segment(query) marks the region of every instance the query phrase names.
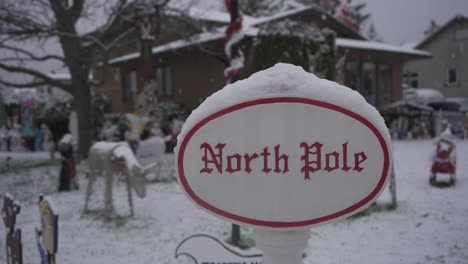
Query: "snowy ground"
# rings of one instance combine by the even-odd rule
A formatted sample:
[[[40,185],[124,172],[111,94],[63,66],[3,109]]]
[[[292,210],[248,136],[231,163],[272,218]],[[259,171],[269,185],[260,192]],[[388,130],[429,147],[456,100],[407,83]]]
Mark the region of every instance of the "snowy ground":
[[[132,219],[120,218],[112,222],[104,222],[98,213],[83,216],[80,211],[83,207],[86,165],[82,165],[78,168],[81,190],[61,194],[57,192],[59,163],[48,161],[48,153],[17,153],[12,158],[12,169],[4,171],[6,153],[0,153],[0,193],[10,192],[23,205],[17,220],[17,226],[22,227],[24,263],[39,263],[39,255],[35,246],[34,228],[39,222],[37,199],[40,192],[53,198],[60,212],[59,250],[56,263],[111,263],[115,264],[126,263],[194,263],[184,258],[174,259],[174,251],[178,243],[188,236],[197,233],[206,233],[222,239],[227,238],[231,225],[197,210],[183,194],[176,182],[157,182],[148,184],[147,197],[143,199],[134,198],[136,216]],[[395,141],[394,154],[399,204],[397,210],[374,213],[368,216],[345,220],[341,222],[312,229],[312,234],[304,263],[413,263],[468,263],[468,157],[468,141],[458,141],[458,180],[456,188],[435,188],[428,185],[429,155],[432,149],[432,141]],[[128,211],[124,186],[116,182],[115,204],[120,214],[125,215]],[[0,222],[0,263],[6,262],[4,225]],[[101,194],[92,197],[93,208],[103,207]],[[389,202],[390,197],[387,189],[378,200],[380,204]],[[94,187],[99,191],[103,191],[103,182]],[[243,234],[250,234],[251,229],[243,228]]]

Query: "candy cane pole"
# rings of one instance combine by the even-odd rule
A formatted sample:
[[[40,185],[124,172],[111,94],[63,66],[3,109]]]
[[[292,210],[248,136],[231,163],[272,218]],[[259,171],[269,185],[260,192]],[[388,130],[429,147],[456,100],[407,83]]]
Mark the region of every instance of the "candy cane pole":
[[[225,53],[229,60],[230,65],[225,69],[224,73],[227,83],[232,83],[236,81],[240,72],[244,66],[244,56],[239,46],[239,42],[241,41],[244,36],[242,29],[242,17],[239,12],[238,0],[225,0],[227,8],[230,13],[231,19],[230,23],[226,31],[226,36]]]

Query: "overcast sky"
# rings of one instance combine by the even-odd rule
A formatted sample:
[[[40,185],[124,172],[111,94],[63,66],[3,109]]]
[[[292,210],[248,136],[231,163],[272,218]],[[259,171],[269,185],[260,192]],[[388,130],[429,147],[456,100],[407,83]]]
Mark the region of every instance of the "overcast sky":
[[[440,26],[445,23],[458,13],[468,17],[468,0],[353,0],[352,4],[366,2],[366,11],[372,14],[371,19],[374,23],[376,30],[386,43],[402,44],[412,42],[416,42],[422,39],[424,30],[428,27],[433,17]],[[364,33],[367,35],[367,29]]]

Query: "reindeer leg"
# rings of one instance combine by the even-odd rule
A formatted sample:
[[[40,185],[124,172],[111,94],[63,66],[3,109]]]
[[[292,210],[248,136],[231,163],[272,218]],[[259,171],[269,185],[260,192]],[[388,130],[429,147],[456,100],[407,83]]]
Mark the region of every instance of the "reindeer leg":
[[[134,214],[133,203],[132,196],[132,192],[130,180],[128,175],[127,174],[125,178],[126,180],[126,184],[128,199],[129,204],[130,208],[130,216],[132,216],[132,218]]]
[[[113,205],[112,199],[113,197],[113,173],[111,169],[107,169],[105,173],[105,195],[104,199],[105,205],[105,210],[104,215],[105,213],[105,218],[110,219],[111,216],[114,210]]]
[[[96,172],[95,170],[91,170],[88,179],[87,191],[86,192],[84,208],[83,213],[87,213],[88,211],[88,205],[90,197],[93,191],[93,186],[95,182],[96,178]]]

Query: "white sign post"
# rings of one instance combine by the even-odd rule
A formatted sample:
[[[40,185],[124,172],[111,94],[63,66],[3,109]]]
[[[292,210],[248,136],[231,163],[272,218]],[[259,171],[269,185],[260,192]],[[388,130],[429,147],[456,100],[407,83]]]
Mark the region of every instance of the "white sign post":
[[[383,120],[375,108],[369,105],[362,96],[348,88],[332,82],[320,79],[296,66],[284,64],[278,64],[271,68],[253,75],[249,79],[229,85],[205,100],[188,118],[179,136],[176,151],[176,159],[179,182],[188,198],[204,211],[233,223],[255,227],[256,246],[264,252],[263,264],[290,263],[302,263],[301,254],[310,236],[309,227],[329,223],[343,219],[364,209],[376,200],[388,180],[391,170],[390,136]]]

